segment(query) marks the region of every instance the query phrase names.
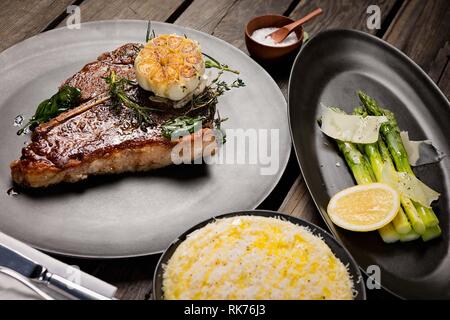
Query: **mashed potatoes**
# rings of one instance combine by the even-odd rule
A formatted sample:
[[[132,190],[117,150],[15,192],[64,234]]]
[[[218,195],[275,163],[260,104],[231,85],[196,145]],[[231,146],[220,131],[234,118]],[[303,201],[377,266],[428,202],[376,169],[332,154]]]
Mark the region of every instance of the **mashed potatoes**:
[[[197,42],[182,36],[174,35],[161,35],[150,40],[140,52],[135,60],[135,70],[137,79],[140,86],[144,89],[152,92],[157,96],[175,101],[179,101],[194,91],[199,85],[205,70],[205,65],[199,44]]]
[[[163,287],[165,299],[352,299],[353,295],[352,289],[353,283],[345,266],[334,255],[324,241],[314,235],[305,228],[279,219],[254,216],[241,216],[218,220],[190,234],[185,241],[180,244],[166,266],[163,278]]]

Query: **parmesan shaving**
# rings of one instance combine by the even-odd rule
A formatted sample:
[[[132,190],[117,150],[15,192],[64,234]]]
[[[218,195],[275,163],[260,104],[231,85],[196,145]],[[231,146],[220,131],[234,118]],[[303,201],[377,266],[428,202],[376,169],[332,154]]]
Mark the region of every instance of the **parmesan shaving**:
[[[410,174],[403,172],[398,172],[399,180],[399,192],[400,192],[415,201],[426,207],[430,208],[433,201],[438,200],[440,194],[429,187],[421,181],[414,176]]]
[[[349,142],[367,144],[377,142],[379,137],[379,131],[381,124],[389,120],[384,116],[370,116],[364,117],[357,115],[349,115],[337,112],[329,108],[326,108],[321,118],[321,131],[328,136],[338,140]]]
[[[397,172],[388,164],[384,164],[382,171],[382,182],[387,184],[392,187],[396,190],[402,195],[409,198],[425,207],[430,208],[433,201],[438,200],[440,194],[429,187],[417,178],[409,173],[403,172]]]
[[[443,157],[444,159],[444,154],[437,149],[433,144],[431,140],[413,141],[409,139],[409,135],[407,131],[402,131],[400,134],[403,144],[408,155],[408,160],[411,166],[417,166],[427,164],[435,163],[439,162]]]

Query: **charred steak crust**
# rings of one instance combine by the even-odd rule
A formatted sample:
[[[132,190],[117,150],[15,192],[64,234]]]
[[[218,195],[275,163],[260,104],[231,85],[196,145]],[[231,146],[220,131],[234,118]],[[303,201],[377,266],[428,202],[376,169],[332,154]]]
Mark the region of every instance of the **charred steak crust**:
[[[203,129],[196,134],[174,141],[169,140],[161,135],[161,124],[170,119],[183,114],[187,110],[167,108],[162,112],[154,111],[152,115],[156,125],[144,128],[139,125],[132,110],[122,106],[114,106],[106,93],[108,88],[103,78],[109,74],[109,70],[115,70],[119,76],[134,80],[135,76],[133,67],[134,59],[142,46],[135,44],[126,44],[113,51],[100,55],[97,61],[87,64],[77,73],[63,83],[81,89],[83,104],[76,108],[65,112],[48,122],[37,127],[33,133],[31,143],[22,149],[22,157],[11,164],[12,178],[16,183],[32,187],[41,187],[62,182],[75,182],[94,174],[116,173],[131,171],[142,171],[166,166],[172,163],[170,154],[177,143],[192,144],[195,138],[201,139],[203,149],[216,142],[211,128],[214,115],[209,110],[199,111],[206,119]],[[135,85],[128,93],[139,104],[155,108],[148,92]],[[198,150],[192,153],[192,159],[201,155]]]
[[[142,47],[142,45],[133,43],[128,43],[112,51],[101,54],[94,62],[87,64],[78,72],[63,83],[63,85],[67,85],[81,89],[81,101],[87,101],[100,95],[108,90],[107,84],[103,78],[107,76],[111,70],[115,71],[118,76],[132,80],[136,80],[136,76],[134,70],[134,60]]]

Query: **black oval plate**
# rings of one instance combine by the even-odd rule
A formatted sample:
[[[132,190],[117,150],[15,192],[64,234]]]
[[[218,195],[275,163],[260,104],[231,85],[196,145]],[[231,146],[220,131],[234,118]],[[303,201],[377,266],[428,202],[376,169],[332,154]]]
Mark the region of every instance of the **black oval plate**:
[[[345,188],[355,184],[351,174],[333,141],[322,134],[317,125],[321,104],[339,106],[350,112],[360,104],[355,91],[362,89],[396,114],[401,130],[407,130],[412,140],[431,139],[445,154],[450,155],[449,136],[450,104],[432,80],[410,59],[396,48],[377,38],[362,32],[349,30],[329,30],[319,34],[307,43],[296,58],[291,74],[289,88],[289,111],[291,131],[298,160],[306,183],[318,209],[332,233],[350,252],[364,271],[372,264],[381,268],[381,285],[401,298],[450,298],[449,212],[450,162],[447,156],[441,162],[416,168],[415,172],[419,178],[434,189],[440,192],[441,196],[434,209],[439,218],[443,234],[441,238],[425,243],[420,240],[407,243],[384,244],[376,232],[364,233],[353,233],[334,226],[326,213],[326,207],[332,195]]]
[[[192,227],[175,240],[166,250],[161,257],[155,270],[153,282],[153,299],[160,300],[164,300],[164,295],[162,287],[164,267],[178,247],[186,238],[191,233],[218,219],[239,216],[258,216],[280,218],[300,226],[308,227],[313,234],[322,238],[329,247],[336,257],[340,259],[343,264],[348,266],[348,271],[354,282],[354,287],[356,294],[354,298],[356,300],[365,300],[366,298],[365,286],[358,266],[353,258],[345,248],[340,244],[328,233],[319,227],[313,224],[301,219],[283,214],[274,211],[260,210],[252,210],[248,211],[236,212],[220,215],[204,221]]]

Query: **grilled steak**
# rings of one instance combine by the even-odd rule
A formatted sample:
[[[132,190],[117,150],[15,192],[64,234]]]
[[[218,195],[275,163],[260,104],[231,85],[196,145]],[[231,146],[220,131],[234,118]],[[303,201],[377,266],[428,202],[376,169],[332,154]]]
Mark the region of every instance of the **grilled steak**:
[[[88,64],[64,83],[81,89],[83,104],[63,113],[46,123],[40,125],[33,131],[31,143],[23,149],[21,158],[11,163],[12,177],[15,183],[31,187],[43,187],[62,182],[75,182],[86,178],[90,175],[150,170],[172,164],[171,154],[174,147],[180,144],[193,146],[194,142],[197,148],[191,148],[192,152],[188,157],[195,158],[202,156],[202,150],[213,150],[216,144],[212,129],[213,111],[205,109],[195,114],[205,117],[202,130],[174,141],[162,136],[161,125],[168,120],[184,114],[185,108],[178,109],[168,108],[152,112],[151,116],[155,124],[149,127],[142,127],[137,121],[134,111],[123,106],[113,104],[107,93],[108,88],[103,78],[108,75],[110,70],[115,70],[118,75],[134,81],[135,76],[133,66],[134,59],[140,48],[137,44],[127,44],[111,52],[102,54],[95,62]],[[135,101],[141,105],[153,108],[162,107],[150,99],[152,94],[134,85],[127,93]]]
[[[81,89],[81,100],[86,101],[96,97],[108,90],[108,86],[104,79],[111,71],[115,71],[117,75],[134,81],[136,78],[133,65],[134,64],[134,60],[142,46],[143,45],[130,43],[120,47],[111,52],[104,53],[99,56],[97,60],[84,66],[81,70],[64,82],[63,85],[67,85]]]

